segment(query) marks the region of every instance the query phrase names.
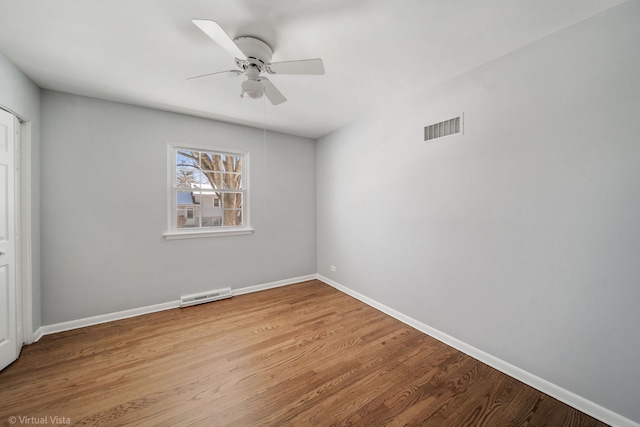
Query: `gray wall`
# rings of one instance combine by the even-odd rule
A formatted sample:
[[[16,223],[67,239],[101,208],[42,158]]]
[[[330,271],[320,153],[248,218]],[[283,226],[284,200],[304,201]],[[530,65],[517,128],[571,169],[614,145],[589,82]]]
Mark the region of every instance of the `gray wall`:
[[[50,91],[42,91],[42,320],[45,325],[177,300],[180,295],[224,287],[241,288],[316,273],[315,206],[315,142],[310,139],[268,132],[265,145],[262,130]],[[256,231],[252,235],[165,241],[163,235],[167,228],[167,146],[170,142],[250,151],[251,158],[251,222]]]
[[[23,120],[31,123],[31,170],[32,192],[31,196],[32,212],[32,236],[31,240],[32,252],[32,318],[34,331],[41,327],[41,313],[40,258],[40,161],[40,89],[0,52],[0,105],[16,114]]]
[[[630,2],[479,68],[431,90],[417,93],[415,98],[380,116],[360,122],[317,141],[318,273],[432,327],[640,423],[640,342],[637,328],[640,323],[640,71],[640,2]],[[465,111],[465,135],[428,143],[422,142],[422,127]]]

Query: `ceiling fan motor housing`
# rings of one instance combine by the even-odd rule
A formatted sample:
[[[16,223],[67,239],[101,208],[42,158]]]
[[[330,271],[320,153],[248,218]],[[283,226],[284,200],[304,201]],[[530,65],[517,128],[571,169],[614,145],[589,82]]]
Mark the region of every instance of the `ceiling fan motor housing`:
[[[237,61],[239,66],[246,71],[246,78],[242,85],[242,95],[247,95],[254,99],[261,98],[264,93],[264,87],[259,79],[260,75],[265,69],[266,65],[270,63],[272,56],[272,50],[269,45],[259,39],[246,36],[248,37],[240,37],[234,40],[236,44],[248,59],[245,61]]]
[[[247,67],[252,65],[258,68],[261,73],[263,71],[265,66],[271,62],[273,52],[269,45],[264,42],[263,41],[253,37],[244,36],[235,39],[234,41],[240,50],[244,53],[247,58],[247,62],[243,66]]]

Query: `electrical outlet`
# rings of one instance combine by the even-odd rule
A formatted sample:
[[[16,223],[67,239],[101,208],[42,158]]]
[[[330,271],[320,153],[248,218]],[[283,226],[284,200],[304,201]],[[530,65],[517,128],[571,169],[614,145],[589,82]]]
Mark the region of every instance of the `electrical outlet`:
[[[333,264],[332,266],[331,264],[330,269],[332,272],[336,272],[336,268]]]

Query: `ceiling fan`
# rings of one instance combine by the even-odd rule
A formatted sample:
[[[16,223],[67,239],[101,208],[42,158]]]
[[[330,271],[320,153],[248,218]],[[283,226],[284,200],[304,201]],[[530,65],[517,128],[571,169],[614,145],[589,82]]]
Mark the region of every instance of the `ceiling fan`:
[[[193,23],[225,50],[234,57],[239,70],[230,70],[211,73],[195,76],[187,79],[194,79],[218,74],[225,75],[246,76],[241,86],[241,96],[247,95],[252,98],[261,98],[264,94],[274,106],[286,101],[285,97],[263,73],[276,75],[281,74],[324,75],[324,68],[322,60],[318,58],[312,59],[277,62],[271,63],[272,49],[267,43],[254,37],[244,36],[233,39],[227,34],[217,22],[210,20],[193,19]]]

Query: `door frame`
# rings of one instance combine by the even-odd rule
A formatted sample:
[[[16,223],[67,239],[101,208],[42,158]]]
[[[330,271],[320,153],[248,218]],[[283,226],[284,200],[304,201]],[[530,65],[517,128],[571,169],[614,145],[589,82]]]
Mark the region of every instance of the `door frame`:
[[[0,103],[0,108],[13,115],[17,120],[19,138],[16,138],[15,145],[16,163],[20,169],[16,176],[15,206],[16,212],[16,241],[20,245],[16,249],[16,298],[17,328],[20,332],[16,338],[18,347],[34,342],[33,317],[33,283],[32,218],[32,181],[31,177],[32,165],[32,123],[14,111]]]
[[[18,230],[20,234],[20,258],[19,287],[21,291],[22,331],[22,338],[23,344],[30,344],[34,342],[33,318],[33,281],[32,220],[32,181],[31,177],[32,167],[32,123],[24,120],[17,114],[20,125],[19,151],[20,161],[20,172],[17,177],[19,181],[19,194],[16,206],[18,206],[20,222]]]

